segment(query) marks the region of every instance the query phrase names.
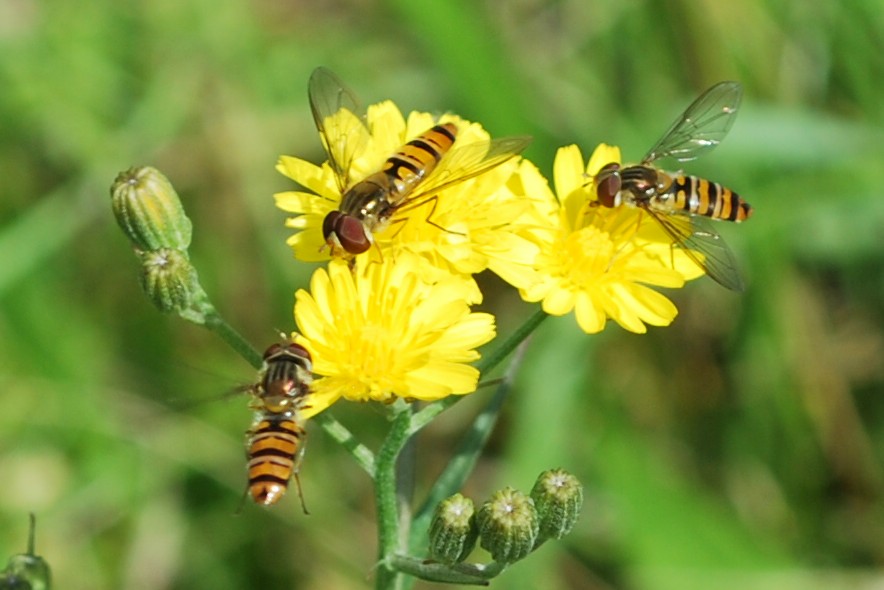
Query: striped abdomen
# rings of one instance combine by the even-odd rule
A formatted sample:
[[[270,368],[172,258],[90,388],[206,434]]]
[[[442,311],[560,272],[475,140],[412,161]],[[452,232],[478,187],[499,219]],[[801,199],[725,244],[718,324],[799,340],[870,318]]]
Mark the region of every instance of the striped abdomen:
[[[680,175],[672,175],[672,183],[658,198],[667,200],[667,207],[678,210],[715,219],[737,222],[745,221],[752,213],[752,207],[736,193],[718,183],[694,176]]]
[[[256,503],[264,505],[274,504],[285,494],[290,480],[297,472],[304,446],[307,431],[292,417],[290,411],[281,414],[267,413],[261,416],[257,424],[250,432],[248,448],[248,485],[250,494]]]
[[[456,138],[457,128],[454,124],[447,123],[435,126],[407,143],[385,161],[382,170],[371,175],[349,188],[343,196],[340,209],[343,214],[355,216],[359,218],[373,217],[378,219],[390,214],[390,210],[416,188],[426,177],[430,175],[444,155],[450,150]]]
[[[419,136],[405,144],[396,154],[387,159],[382,169],[383,173],[389,176],[393,184],[393,194],[390,199],[394,202],[400,200],[416,188],[421,181],[430,175],[444,155],[450,150],[456,138],[457,128],[453,123],[445,123],[433,127]]]

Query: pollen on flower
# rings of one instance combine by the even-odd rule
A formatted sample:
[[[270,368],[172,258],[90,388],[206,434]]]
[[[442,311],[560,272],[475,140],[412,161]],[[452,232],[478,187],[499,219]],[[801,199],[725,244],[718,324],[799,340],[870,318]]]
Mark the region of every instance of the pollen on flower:
[[[471,312],[470,307],[475,295],[472,281],[452,274],[427,283],[420,268],[426,261],[414,255],[402,255],[396,259],[388,258],[381,263],[358,262],[352,273],[345,261],[331,261],[328,270],[318,269],[311,280],[310,292],[301,290],[296,293],[295,317],[299,330],[297,341],[310,351],[314,359],[314,372],[320,378],[314,381],[312,406],[304,418],[318,413],[342,397],[352,401],[391,401],[396,398],[432,400],[475,392],[479,372],[467,363],[480,358],[476,348],[490,341],[495,336],[494,319],[490,314]]]

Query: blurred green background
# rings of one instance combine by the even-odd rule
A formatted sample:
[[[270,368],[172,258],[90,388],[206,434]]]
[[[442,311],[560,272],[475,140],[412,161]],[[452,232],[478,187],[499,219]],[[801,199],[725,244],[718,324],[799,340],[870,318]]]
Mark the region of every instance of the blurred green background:
[[[720,228],[742,264],[749,289],[737,296],[704,279],[672,294],[681,312],[673,326],[638,337],[613,326],[597,337],[580,334],[572,317],[547,321],[537,333],[491,446],[465,491],[479,502],[504,484],[527,490],[540,470],[561,465],[583,479],[588,493],[584,516],[571,536],[514,566],[493,584],[500,588],[872,588],[884,584],[884,272],[884,97],[884,7],[879,0],[834,2],[641,0],[615,3],[546,0],[410,2],[406,0],[77,2],[2,0],[0,4],[0,560],[25,548],[28,510],[37,513],[37,551],[51,563],[58,588],[363,588],[369,586],[376,552],[371,490],[366,476],[315,427],[301,479],[311,515],[303,516],[294,494],[270,511],[239,504],[245,481],[242,438],[251,418],[244,398],[218,399],[255,376],[249,366],[209,332],[156,312],[138,289],[136,261],[109,212],[108,187],[118,172],[138,163],[159,167],[177,186],[196,228],[191,255],[216,306],[260,349],[292,326],[293,291],[305,285],[312,268],[293,260],[272,194],[292,185],[272,169],[279,154],[323,159],[306,100],[306,79],[317,64],[335,70],[368,103],[392,97],[403,110],[453,111],[484,124],[494,135],[531,133],[536,139],[526,154],[549,176],[556,147],[577,142],[587,155],[599,141],[621,145],[626,159],[637,160],[693,98],[715,81],[735,78],[746,87],[741,114],[724,144],[688,169],[734,187],[757,209],[750,223]],[[481,391],[440,419],[419,441],[424,481],[430,480],[488,392]],[[534,310],[491,277],[487,307],[499,314],[500,333],[507,334]],[[337,416],[373,446],[385,430],[382,415],[366,406],[336,409]]]

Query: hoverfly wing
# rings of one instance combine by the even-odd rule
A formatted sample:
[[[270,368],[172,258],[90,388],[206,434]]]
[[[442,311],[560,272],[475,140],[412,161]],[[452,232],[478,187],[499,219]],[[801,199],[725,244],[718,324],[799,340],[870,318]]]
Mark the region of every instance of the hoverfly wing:
[[[525,150],[532,140],[530,136],[515,136],[485,141],[473,142],[460,147],[456,146],[445,155],[434,170],[400,205],[420,200],[424,197],[431,196],[451,186],[477,176],[520,154]]]
[[[334,172],[339,190],[343,193],[350,183],[349,174],[352,162],[357,155],[365,150],[368,137],[368,132],[363,122],[358,100],[353,92],[331,71],[319,66],[313,72],[309,80],[308,93],[311,110],[330,164]]]
[[[222,401],[229,401],[232,399],[240,397],[245,394],[254,394],[255,386],[251,384],[231,387],[222,392],[209,395],[204,395],[196,399],[173,399],[168,402],[170,408],[176,411],[187,412],[213,404]]]
[[[706,218],[693,215],[665,215],[643,206],[644,211],[651,215],[673,241],[674,245],[680,248],[692,261],[705,270],[707,275],[725,288],[742,293],[745,287],[737,267],[736,259],[728,246]]]
[[[674,122],[663,136],[647,153],[641,163],[646,164],[668,156],[682,162],[692,160],[712,150],[721,142],[732,126],[742,98],[742,86],[737,82],[725,81],[717,84],[708,89],[693,102]]]

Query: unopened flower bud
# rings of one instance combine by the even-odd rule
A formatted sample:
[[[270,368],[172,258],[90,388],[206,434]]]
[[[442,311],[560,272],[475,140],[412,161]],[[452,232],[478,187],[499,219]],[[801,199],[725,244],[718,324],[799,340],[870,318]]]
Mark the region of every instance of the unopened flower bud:
[[[540,521],[540,539],[559,539],[570,532],[579,517],[583,502],[583,489],[579,481],[571,474],[561,469],[555,469],[543,472],[535,483],[531,493]]]
[[[51,573],[48,563],[41,557],[34,554],[35,518],[31,513],[30,520],[30,528],[27,553],[15,555],[11,557],[5,569],[0,575],[0,587],[4,590],[49,590],[51,586]]]
[[[170,248],[185,251],[191,245],[192,225],[184,210],[176,191],[166,177],[153,167],[133,167],[117,176],[111,188],[112,209],[119,225],[137,249],[143,251],[152,251],[164,248]]]
[[[142,263],[142,269],[140,280],[143,289],[155,305],[163,312],[183,311],[189,308],[199,288],[197,273],[184,253],[173,249],[161,249],[156,251],[144,252],[141,257]]]
[[[11,557],[5,571],[0,577],[0,588],[6,589],[49,590],[51,582],[51,573],[48,565],[42,557],[36,555],[20,554]]]
[[[533,550],[539,529],[538,517],[533,500],[521,492],[508,487],[495,493],[489,501],[485,502],[478,512],[477,517],[481,546],[489,552],[496,561],[503,563],[512,563],[525,557]]]
[[[437,561],[447,564],[459,563],[465,559],[474,548],[478,534],[474,518],[475,508],[472,500],[460,494],[456,494],[441,502],[437,507],[429,529],[429,544],[430,556]]]

